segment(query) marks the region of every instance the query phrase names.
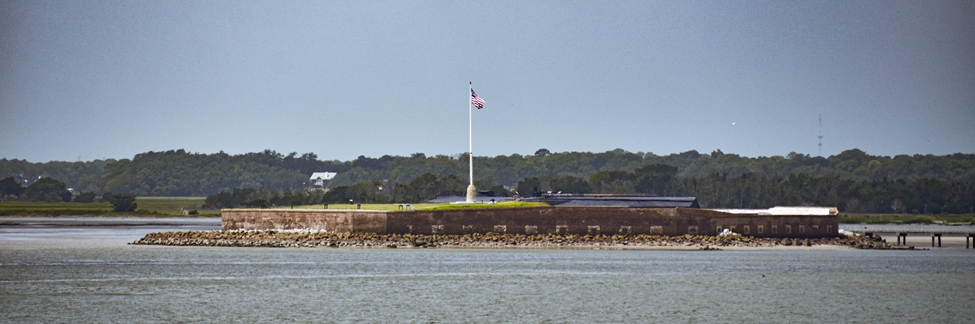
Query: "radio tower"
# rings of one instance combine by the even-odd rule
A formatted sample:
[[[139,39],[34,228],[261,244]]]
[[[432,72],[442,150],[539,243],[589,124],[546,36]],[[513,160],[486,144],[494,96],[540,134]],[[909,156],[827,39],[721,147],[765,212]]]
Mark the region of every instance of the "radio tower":
[[[823,139],[822,130],[822,117],[820,113],[819,118],[819,133],[818,137],[819,141],[818,143],[819,151],[818,155],[821,157],[822,157],[821,151],[822,147],[822,137]]]

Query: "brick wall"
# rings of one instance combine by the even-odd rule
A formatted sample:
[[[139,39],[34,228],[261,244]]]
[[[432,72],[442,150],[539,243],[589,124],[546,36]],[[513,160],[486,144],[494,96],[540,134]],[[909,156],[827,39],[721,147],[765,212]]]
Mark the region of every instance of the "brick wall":
[[[323,230],[331,232],[346,232],[350,233],[369,232],[384,234],[386,226],[386,212],[382,211],[354,210],[323,210],[287,209],[222,209],[221,214],[221,230],[289,230],[302,229]]]
[[[631,234],[681,235],[686,234],[715,235],[725,228],[748,236],[763,237],[835,237],[839,228],[837,216],[782,216],[729,214],[710,210],[687,208],[570,207],[538,207],[534,208],[503,208],[417,211],[319,210],[259,209],[222,209],[222,230],[275,229],[279,230],[302,229],[325,230],[331,232],[394,234],[461,234],[493,232],[515,234],[601,234],[605,235]]]
[[[710,210],[679,208],[678,212],[681,216],[682,224],[680,225],[685,232],[692,226],[697,226],[697,233],[701,235],[716,235],[724,229],[728,229],[739,234],[756,237],[780,237],[801,238],[834,237],[838,234],[838,217],[834,215],[769,215],[747,214],[730,214]]]
[[[514,234],[607,234],[650,234],[652,229],[661,234],[676,235],[676,209],[661,209],[602,207],[539,207],[537,208],[506,208],[397,212],[389,214],[387,232],[393,233],[440,234],[457,234],[499,232]]]

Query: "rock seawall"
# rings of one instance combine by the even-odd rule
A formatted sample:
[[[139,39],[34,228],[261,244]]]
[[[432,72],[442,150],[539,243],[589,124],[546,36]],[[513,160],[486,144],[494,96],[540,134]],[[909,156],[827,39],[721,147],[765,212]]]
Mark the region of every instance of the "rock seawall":
[[[709,236],[690,235],[672,236],[650,235],[563,235],[549,234],[531,235],[509,234],[431,235],[403,234],[361,234],[284,231],[195,231],[151,233],[130,244],[143,245],[253,247],[340,247],[363,248],[530,248],[553,249],[567,248],[590,249],[621,249],[666,248],[713,250],[724,248],[768,248],[784,246],[836,246],[863,249],[893,249],[904,247],[893,246],[879,239],[858,236],[827,238],[801,239],[759,238],[737,235]]]

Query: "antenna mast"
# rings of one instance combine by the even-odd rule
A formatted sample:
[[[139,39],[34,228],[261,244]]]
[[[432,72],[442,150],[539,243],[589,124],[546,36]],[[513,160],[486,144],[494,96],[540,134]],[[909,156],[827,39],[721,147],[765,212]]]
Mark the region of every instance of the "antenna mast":
[[[819,118],[819,133],[818,137],[819,141],[818,143],[819,151],[819,156],[822,157],[822,152],[821,154],[822,146],[822,137],[823,139],[822,130],[822,117],[820,113]]]

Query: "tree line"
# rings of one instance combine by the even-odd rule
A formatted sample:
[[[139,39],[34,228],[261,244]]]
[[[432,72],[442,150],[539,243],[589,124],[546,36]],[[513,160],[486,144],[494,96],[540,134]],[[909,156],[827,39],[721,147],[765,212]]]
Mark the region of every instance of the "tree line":
[[[288,187],[277,192],[266,188],[238,188],[208,196],[204,208],[258,207],[267,206],[285,206],[319,204],[390,203],[414,203],[427,201],[438,197],[466,195],[467,180],[454,175],[439,176],[428,173],[413,179],[405,184],[392,181],[365,181],[349,185],[339,185],[327,190],[319,189],[292,190]],[[502,185],[492,185],[485,181],[475,181],[476,186],[487,189],[480,192],[496,197],[506,197],[514,192]]]
[[[534,191],[618,193],[695,196],[707,207],[742,207],[807,204],[832,205],[844,210],[870,212],[892,211],[905,212],[970,212],[972,204],[960,197],[971,192],[971,183],[975,177],[975,154],[873,156],[854,148],[829,157],[814,157],[793,152],[785,156],[747,157],[715,151],[705,155],[696,151],[662,155],[617,149],[600,153],[582,152],[552,153],[544,148],[531,155],[501,155],[493,157],[476,157],[475,183],[479,189],[508,194],[530,195]],[[235,155],[223,153],[205,154],[176,151],[138,153],[133,159],[35,163],[19,160],[0,159],[0,176],[8,176],[27,185],[39,177],[50,177],[62,180],[76,192],[122,192],[143,196],[209,196],[222,192],[231,194],[238,189],[265,189],[264,199],[271,200],[274,193],[282,197],[286,188],[294,195],[310,187],[309,174],[318,171],[338,172],[338,176],[329,183],[330,191],[315,202],[348,200],[397,202],[421,201],[432,195],[464,194],[468,160],[467,154],[427,156],[421,153],[405,156],[359,157],[352,161],[321,160],[313,153],[285,155],[272,150]]]
[[[806,174],[791,174],[783,178],[771,177],[761,173],[750,172],[731,177],[726,174],[714,173],[701,177],[678,177],[676,167],[660,163],[639,168],[633,172],[621,171],[601,171],[585,179],[572,176],[545,176],[524,178],[513,188],[481,182],[478,188],[492,188],[487,193],[494,196],[520,195],[526,198],[546,193],[571,193],[636,194],[662,196],[695,196],[703,208],[767,208],[775,206],[836,206],[841,212],[856,213],[871,213],[958,214],[975,212],[975,180],[891,179],[859,181],[829,176],[812,177]],[[468,183],[453,175],[438,177],[432,174],[425,174],[406,183],[367,181],[345,186],[338,186],[328,191],[318,190],[293,191],[288,188],[279,193],[264,189],[238,189],[209,196],[206,205],[219,208],[341,203],[413,203],[425,201],[441,196],[463,196]]]
[[[0,201],[7,200],[18,200],[34,202],[65,202],[92,203],[98,201],[110,203],[116,212],[131,212],[136,211],[137,205],[135,201],[136,196],[125,194],[114,194],[111,192],[104,192],[101,197],[97,197],[94,191],[82,192],[76,195],[70,191],[68,189],[64,182],[50,177],[43,177],[30,184],[25,188],[13,177],[8,177],[0,180]]]

